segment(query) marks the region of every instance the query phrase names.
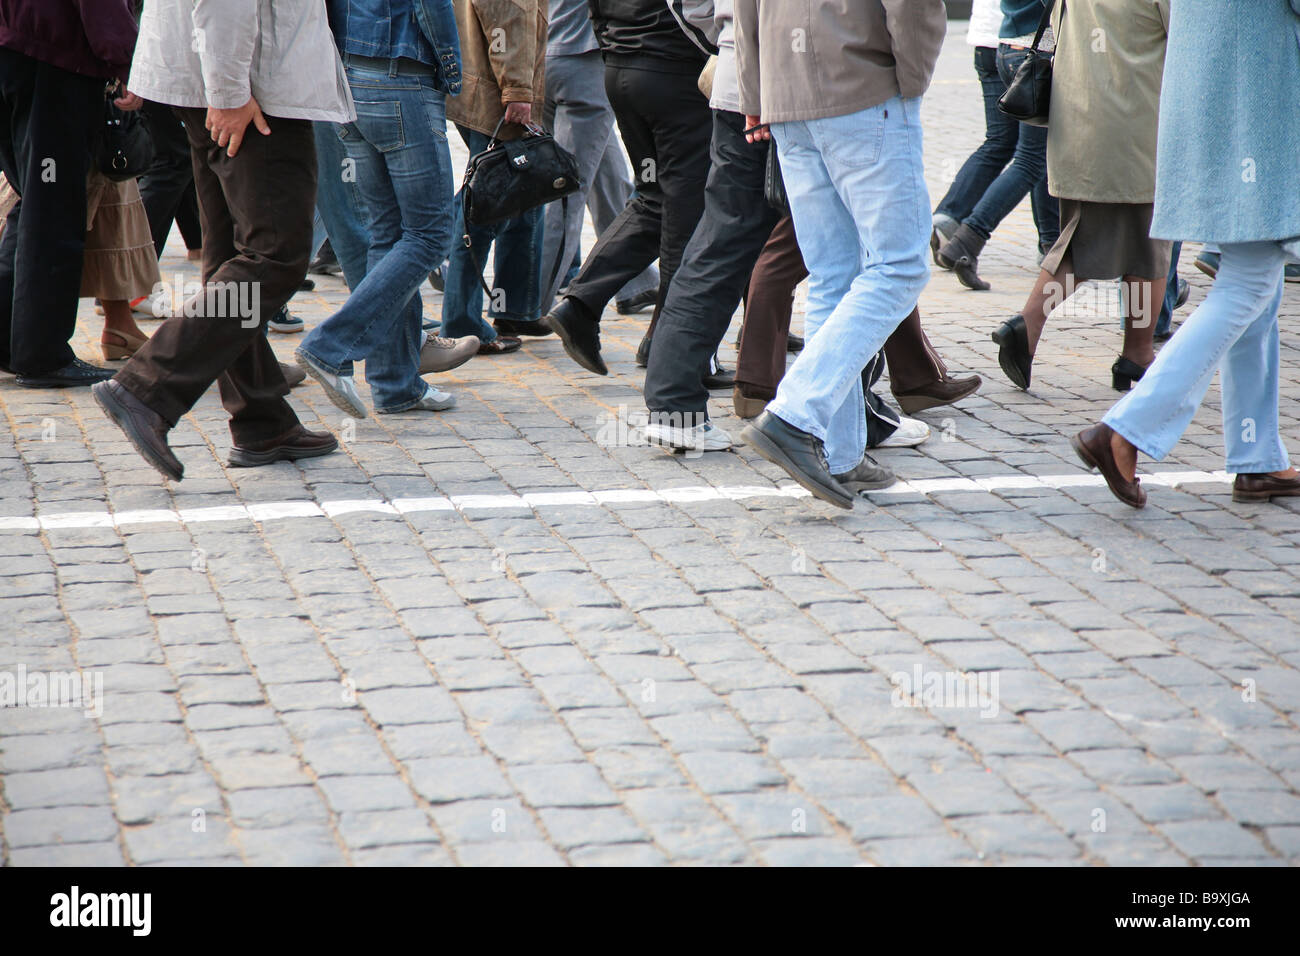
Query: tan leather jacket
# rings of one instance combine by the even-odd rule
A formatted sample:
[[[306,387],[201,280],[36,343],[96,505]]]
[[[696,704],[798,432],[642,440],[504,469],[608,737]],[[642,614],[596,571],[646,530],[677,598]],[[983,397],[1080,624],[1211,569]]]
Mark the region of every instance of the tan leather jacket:
[[[883,103],[894,96],[920,97],[928,88],[947,29],[944,0],[735,0],[734,12],[741,109],[747,115],[759,115],[764,122],[780,122],[846,115]]]
[[[460,94],[447,100],[447,116],[449,120],[490,135],[504,113],[505,105],[514,102],[532,102],[532,122],[541,126],[545,87],[544,69],[548,27],[547,0],[453,0],[460,41],[462,68],[462,88]],[[521,126],[510,124],[502,127],[501,138],[512,139],[523,135]]]

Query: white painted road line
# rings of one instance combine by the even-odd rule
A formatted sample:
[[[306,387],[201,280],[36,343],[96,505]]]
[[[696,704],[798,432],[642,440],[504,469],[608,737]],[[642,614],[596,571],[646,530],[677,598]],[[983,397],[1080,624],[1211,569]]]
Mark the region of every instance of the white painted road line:
[[[318,502],[289,501],[175,510],[55,513],[36,517],[20,516],[0,517],[0,531],[36,532],[42,530],[95,528],[160,523],[185,525],[225,521],[261,522],[362,513],[398,515],[428,511],[527,510],[546,508],[591,507],[605,504],[699,502],[756,498],[804,498],[809,493],[796,485],[777,486],[688,486],[657,491],[650,489],[617,489],[595,492],[571,491],[516,495],[479,495],[392,499],[349,499]],[[870,493],[872,497],[960,492],[987,493],[1033,489],[1056,489],[1068,487],[1102,487],[1106,482],[1098,475],[1077,473],[1045,476],[1013,475],[964,478],[919,479]],[[1140,475],[1145,484],[1172,487],[1188,484],[1225,484],[1233,478],[1225,472],[1182,471]]]

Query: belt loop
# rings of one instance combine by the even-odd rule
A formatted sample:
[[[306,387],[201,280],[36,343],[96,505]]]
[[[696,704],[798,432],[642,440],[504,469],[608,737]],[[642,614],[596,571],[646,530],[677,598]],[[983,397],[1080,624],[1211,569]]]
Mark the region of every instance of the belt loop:
[[[395,57],[390,59],[389,70],[389,74],[390,78],[394,78],[399,75],[399,59]]]

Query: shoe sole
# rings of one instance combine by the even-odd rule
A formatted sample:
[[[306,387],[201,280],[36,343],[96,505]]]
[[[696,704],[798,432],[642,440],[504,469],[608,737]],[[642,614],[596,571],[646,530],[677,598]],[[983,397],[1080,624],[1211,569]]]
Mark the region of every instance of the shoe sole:
[[[913,448],[921,445],[928,441],[931,436],[928,431],[925,435],[916,439],[902,440],[895,440],[893,435],[874,447],[877,448]]]
[[[1194,261],[1194,266],[1201,272],[1212,279],[1216,278],[1218,269],[1215,267],[1208,264],[1204,263],[1198,259]]]
[[[336,440],[332,445],[306,450],[296,450],[284,446],[263,452],[255,452],[234,447],[228,458],[228,464],[235,467],[257,467],[283,461],[293,461],[321,457],[337,450],[339,446]]]
[[[367,417],[367,410],[362,406],[358,405],[354,406],[348,397],[330,384],[320,372],[309,361],[295,352],[295,363],[310,377],[319,383],[330,401],[338,408],[354,418],[363,419]]]
[[[110,375],[103,378],[97,378],[78,381],[57,380],[38,378],[30,379],[20,376],[16,377],[16,384],[20,387],[34,389],[46,389],[92,387],[100,382],[107,381],[114,376]]]
[[[183,478],[183,464],[180,471],[176,472],[147,445],[141,439],[134,428],[126,424],[129,420],[129,414],[122,404],[109,392],[92,390],[92,397],[108,417],[122,432],[140,456],[166,478],[180,482]]]
[[[268,330],[282,334],[295,334],[305,332],[305,324],[290,326],[281,326],[274,324],[268,324]]]
[[[549,327],[559,338],[566,353],[576,364],[590,372],[603,376],[608,374],[607,368],[603,367],[603,361],[599,367],[588,361],[577,351],[562,323],[551,320],[549,315],[540,320]]]
[[[701,445],[669,440],[668,435],[646,428],[644,434],[647,442],[679,452],[688,452],[692,451],[705,452],[716,452],[729,451],[734,447],[734,443],[729,443],[724,446],[717,446]]]
[[[741,438],[753,447],[761,457],[783,469],[792,479],[815,497],[844,510],[853,510],[854,496],[845,497],[807,476],[792,462],[783,450],[753,425],[749,425],[741,432]]]
[[[1004,335],[1000,329],[994,331],[991,336],[993,342],[999,345],[999,364],[1006,377],[1015,385],[1023,390],[1028,390],[1028,381],[1014,361],[1011,353],[1015,343],[1011,340],[1012,336]]]
[[[1240,503],[1248,503],[1264,501],[1270,501],[1274,494],[1267,492],[1241,492],[1234,489],[1232,493],[1232,501]]]
[[[446,403],[438,403],[428,406],[422,406],[416,405],[408,408],[397,410],[390,410],[376,409],[376,413],[385,415],[400,414],[417,411],[446,411],[456,406],[456,398],[452,395]]]

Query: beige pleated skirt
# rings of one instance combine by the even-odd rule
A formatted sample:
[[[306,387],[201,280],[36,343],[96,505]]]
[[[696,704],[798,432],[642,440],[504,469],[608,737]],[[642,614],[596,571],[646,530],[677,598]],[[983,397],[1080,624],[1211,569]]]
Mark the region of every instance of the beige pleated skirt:
[[[133,300],[150,294],[160,281],[157,259],[146,213],[136,181],[114,182],[92,170],[87,182],[87,230],[80,297],[104,300]]]
[[[1066,254],[1070,256],[1072,273],[1077,280],[1105,280],[1131,276],[1142,279],[1166,278],[1170,264],[1172,245],[1170,241],[1149,238],[1154,204],[1108,203],[1060,199],[1061,227],[1060,237],[1042,261],[1042,269],[1056,275]]]

